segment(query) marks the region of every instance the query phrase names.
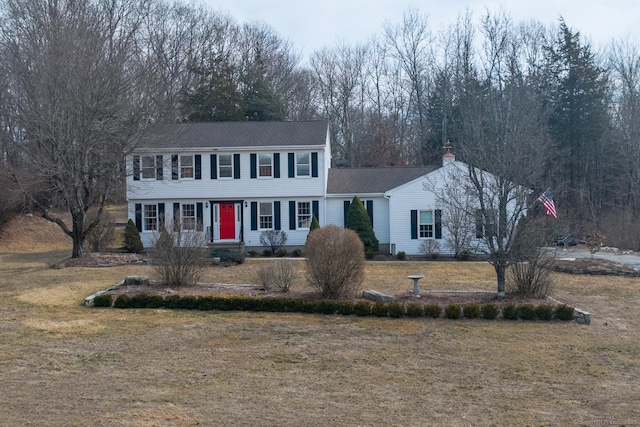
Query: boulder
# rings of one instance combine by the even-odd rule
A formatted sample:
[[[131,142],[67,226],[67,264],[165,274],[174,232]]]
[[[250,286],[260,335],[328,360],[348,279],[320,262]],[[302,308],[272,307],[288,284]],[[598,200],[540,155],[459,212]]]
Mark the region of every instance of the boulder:
[[[149,278],[146,276],[127,276],[124,281],[123,284],[126,286],[148,286],[149,284]]]
[[[389,295],[373,290],[366,290],[364,291],[363,292],[363,298],[366,299],[376,302],[381,302],[385,303],[395,301],[395,298]]]

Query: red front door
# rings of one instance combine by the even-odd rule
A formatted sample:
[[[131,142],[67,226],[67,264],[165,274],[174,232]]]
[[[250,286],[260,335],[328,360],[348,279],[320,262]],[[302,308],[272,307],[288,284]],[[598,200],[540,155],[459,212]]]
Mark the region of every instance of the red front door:
[[[235,220],[234,203],[222,203],[219,205],[220,215],[220,239],[235,239]]]

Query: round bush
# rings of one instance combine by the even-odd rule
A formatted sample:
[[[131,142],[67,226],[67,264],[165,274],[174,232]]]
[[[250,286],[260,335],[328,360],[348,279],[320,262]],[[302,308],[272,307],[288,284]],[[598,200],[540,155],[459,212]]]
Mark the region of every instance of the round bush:
[[[559,319],[559,320],[566,321],[573,320],[574,318],[574,311],[573,307],[568,306],[563,304],[564,305],[558,305],[555,309],[555,317]]]
[[[437,318],[441,316],[442,312],[442,308],[437,304],[429,304],[424,306],[424,314],[426,317]]]
[[[375,302],[371,309],[371,313],[375,316],[380,317],[386,317],[388,313],[386,304],[385,304],[381,302]]]
[[[107,294],[101,294],[103,295],[99,295],[94,298],[93,303],[94,307],[111,307],[113,302],[112,296]]]
[[[461,315],[461,306],[456,304],[450,304],[445,307],[445,316],[449,319],[459,319]]]
[[[553,315],[553,307],[547,304],[541,304],[536,307],[536,317],[541,320],[546,321],[548,321],[552,319]]]
[[[403,317],[404,313],[404,306],[399,303],[394,301],[387,304],[387,309],[388,315],[392,318],[399,318]]]
[[[114,302],[114,307],[117,308],[129,308],[130,306],[130,298],[126,294],[122,294],[117,297],[116,298]]]
[[[352,230],[346,229],[333,225],[329,225],[309,233],[305,247],[307,271],[307,278],[311,286],[318,290],[325,299],[344,299],[354,296],[359,290],[364,280],[364,251],[362,242],[356,233]]]
[[[359,301],[354,304],[354,313],[358,316],[367,316],[371,315],[371,304],[367,302],[363,301]]]
[[[512,304],[508,304],[504,306],[502,310],[502,314],[504,319],[513,320],[517,320],[518,316],[518,310],[516,306]]]
[[[478,304],[468,304],[463,307],[463,314],[465,318],[469,318],[470,319],[474,318],[478,318],[480,314],[480,308]]]
[[[425,315],[423,306],[419,304],[415,303],[409,303],[406,308],[406,313],[408,317],[416,318],[418,317],[422,317]]]
[[[495,304],[489,303],[490,304],[486,304],[481,307],[481,317],[484,319],[491,320],[496,319],[500,312],[500,311],[499,307]]]
[[[524,304],[520,306],[519,306],[517,312],[518,310],[518,317],[523,320],[534,320],[536,315],[536,311],[534,306],[530,304]]]

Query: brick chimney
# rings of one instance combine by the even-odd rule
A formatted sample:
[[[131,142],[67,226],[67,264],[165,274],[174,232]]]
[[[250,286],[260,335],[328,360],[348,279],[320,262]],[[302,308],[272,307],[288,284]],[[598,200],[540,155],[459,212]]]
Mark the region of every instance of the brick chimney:
[[[451,144],[449,140],[447,140],[443,146],[444,151],[445,149],[445,153],[443,156],[443,166],[445,166],[454,162],[455,162],[455,156],[451,151]]]

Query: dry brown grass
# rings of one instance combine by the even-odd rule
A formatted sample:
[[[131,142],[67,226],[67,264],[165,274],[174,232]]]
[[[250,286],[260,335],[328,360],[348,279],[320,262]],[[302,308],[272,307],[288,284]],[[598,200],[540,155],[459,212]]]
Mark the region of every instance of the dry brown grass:
[[[594,319],[590,326],[558,322],[467,321],[388,319],[292,314],[191,312],[158,310],[87,309],[80,306],[83,297],[135,273],[154,275],[148,266],[52,269],[48,267],[68,255],[70,247],[34,247],[17,241],[0,243],[0,425],[107,426],[285,425],[308,426],[347,425],[432,425],[455,426],[484,425],[635,425],[640,422],[640,342],[636,334],[640,324],[640,279],[558,275],[555,296],[592,312]],[[424,273],[423,288],[494,290],[492,267],[482,263],[427,262],[367,263],[365,287],[386,291],[411,289],[406,274]],[[248,260],[246,266],[208,269],[207,280],[223,283],[253,283],[253,270],[263,260]]]

